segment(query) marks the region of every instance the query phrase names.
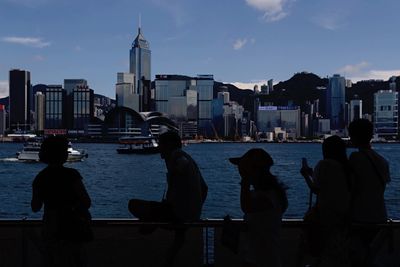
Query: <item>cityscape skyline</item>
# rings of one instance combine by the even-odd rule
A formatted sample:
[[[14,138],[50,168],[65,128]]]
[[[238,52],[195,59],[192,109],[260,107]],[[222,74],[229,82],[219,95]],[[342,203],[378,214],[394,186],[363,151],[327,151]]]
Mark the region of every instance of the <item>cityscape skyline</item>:
[[[0,24],[9,26],[0,29],[0,50],[2,55],[0,65],[0,98],[8,94],[8,73],[10,69],[28,69],[32,74],[32,83],[60,84],[63,79],[82,78],[88,80],[96,92],[114,98],[115,73],[129,70],[128,51],[137,31],[139,14],[141,14],[143,32],[152,47],[152,81],[156,74],[213,74],[216,81],[228,82],[240,87],[252,88],[251,84],[263,83],[272,78],[276,81],[288,79],[292,74],[303,70],[313,72],[322,77],[338,73],[354,81],[373,78],[386,79],[393,75],[400,75],[398,54],[396,46],[398,37],[394,34],[396,26],[396,11],[400,6],[397,1],[387,1],[383,4],[358,1],[325,1],[321,2],[252,0],[230,2],[221,0],[218,4],[206,1],[198,4],[194,1],[168,1],[157,0],[132,2],[118,1],[113,7],[100,2],[95,5],[91,2],[80,3],[77,10],[75,1],[53,1],[8,0],[0,2]],[[67,16],[58,16],[60,9]],[[382,19],[369,19],[377,16]],[[112,19],[103,19],[111,15]]]

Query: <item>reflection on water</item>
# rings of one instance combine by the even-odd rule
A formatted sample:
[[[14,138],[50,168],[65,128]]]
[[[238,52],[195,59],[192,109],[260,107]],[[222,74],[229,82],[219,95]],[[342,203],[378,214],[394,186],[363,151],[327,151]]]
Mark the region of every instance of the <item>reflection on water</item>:
[[[273,158],[275,163],[271,170],[288,186],[289,209],[284,216],[288,218],[299,218],[303,216],[308,204],[308,189],[299,172],[302,157],[306,157],[310,165],[314,166],[321,157],[321,144],[242,144],[231,143],[227,144],[192,144],[183,148],[190,153],[197,162],[209,187],[209,194],[204,208],[203,217],[214,218],[220,218],[227,214],[237,217],[242,217],[239,205],[240,178],[233,165],[228,162],[228,157],[239,156],[252,147],[261,147],[267,150]],[[66,166],[78,169],[84,178],[84,183],[92,198],[93,205],[91,211],[94,217],[101,218],[108,217],[127,218],[131,217],[127,209],[127,203],[130,198],[141,198],[151,200],[160,200],[165,189],[165,165],[158,155],[127,155],[117,154],[116,149],[118,145],[112,144],[75,144],[76,148],[86,149],[90,156],[82,162],[74,163],[67,163]],[[31,184],[35,175],[46,166],[40,163],[27,163],[15,162],[14,156],[17,151],[21,149],[22,144],[10,144],[2,143],[0,149],[0,218],[21,218],[25,216],[32,218],[39,218],[42,214],[33,214],[30,209],[31,189]],[[380,153],[389,161],[392,175],[392,182],[388,187],[386,195],[388,211],[391,217],[400,219],[400,182],[399,171],[400,144],[380,144],[375,146],[376,150]]]

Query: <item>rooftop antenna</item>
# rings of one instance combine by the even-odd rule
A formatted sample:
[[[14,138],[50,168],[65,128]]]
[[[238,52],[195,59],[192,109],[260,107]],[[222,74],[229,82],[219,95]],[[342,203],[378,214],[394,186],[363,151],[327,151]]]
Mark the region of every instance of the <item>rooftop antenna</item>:
[[[141,31],[141,13],[139,13],[139,21],[138,28],[140,34]]]

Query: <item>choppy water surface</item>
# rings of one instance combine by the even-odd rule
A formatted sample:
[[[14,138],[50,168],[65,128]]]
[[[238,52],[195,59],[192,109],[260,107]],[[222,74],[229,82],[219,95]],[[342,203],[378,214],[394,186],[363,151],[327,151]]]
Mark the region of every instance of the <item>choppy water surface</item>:
[[[214,218],[220,218],[228,213],[235,217],[242,217],[239,205],[240,178],[236,169],[226,160],[230,157],[239,156],[252,147],[262,147],[270,153],[276,163],[271,170],[288,186],[289,208],[284,217],[291,218],[301,218],[307,208],[308,200],[308,188],[299,173],[302,157],[306,157],[313,167],[322,156],[320,144],[248,144],[228,143],[226,144],[193,144],[184,148],[196,160],[209,187],[209,194],[203,212],[203,217]],[[127,209],[127,203],[130,198],[142,198],[150,200],[160,200],[165,189],[165,165],[158,155],[121,155],[116,153],[116,144],[75,144],[75,148],[87,149],[90,157],[83,162],[65,164],[66,166],[78,169],[84,178],[84,182],[92,199],[92,216],[98,218],[132,218]],[[40,163],[22,163],[11,159],[23,144],[14,144],[0,143],[0,218],[40,218],[42,213],[34,214],[30,209],[31,185],[35,175],[46,166]],[[388,187],[386,194],[387,204],[390,217],[400,219],[400,181],[399,172],[400,144],[378,144],[373,147],[389,161],[392,175],[392,182]]]

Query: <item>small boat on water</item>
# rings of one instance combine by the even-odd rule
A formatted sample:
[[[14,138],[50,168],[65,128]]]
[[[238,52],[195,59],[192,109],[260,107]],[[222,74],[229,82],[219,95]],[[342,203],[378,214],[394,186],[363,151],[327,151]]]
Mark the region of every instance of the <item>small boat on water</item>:
[[[39,157],[39,153],[41,145],[41,142],[37,141],[29,141],[24,144],[22,151],[18,152],[17,153],[17,159],[23,161],[35,162],[39,162],[40,161]],[[74,162],[81,161],[89,156],[85,150],[78,149],[80,150],[73,149],[71,143],[69,143],[68,146],[68,155],[67,162]]]
[[[119,154],[150,154],[159,153],[159,149],[157,140],[152,136],[136,136],[132,137],[122,137],[118,140],[121,145],[123,145],[116,149]]]

